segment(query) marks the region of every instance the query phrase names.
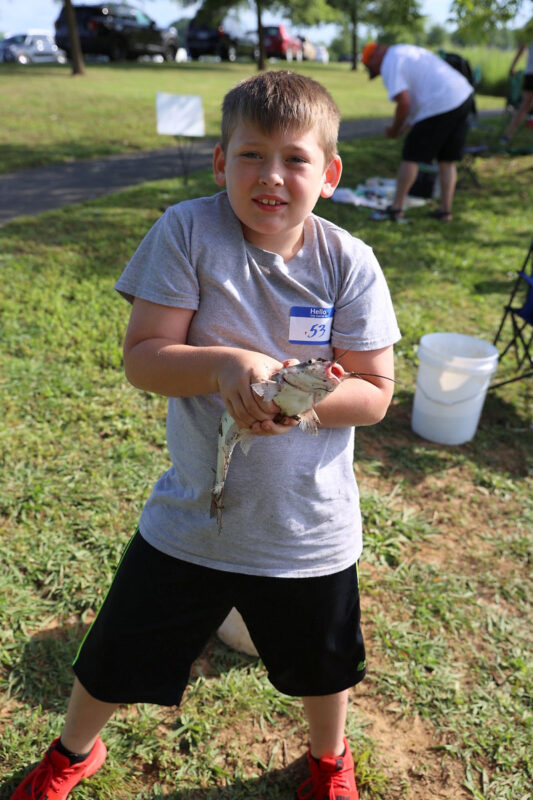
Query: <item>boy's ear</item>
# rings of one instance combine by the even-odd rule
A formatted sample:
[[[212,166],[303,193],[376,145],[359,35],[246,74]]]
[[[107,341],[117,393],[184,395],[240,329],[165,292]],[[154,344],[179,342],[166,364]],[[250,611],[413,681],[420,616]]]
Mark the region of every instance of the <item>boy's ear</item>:
[[[225,155],[219,142],[217,143],[214,150],[213,157],[213,171],[215,183],[219,186],[225,186],[226,181],[225,172]]]
[[[342,172],[342,162],[340,156],[336,155],[327,168],[325,172],[324,182],[321,191],[320,196],[324,198],[329,198],[338,186]]]

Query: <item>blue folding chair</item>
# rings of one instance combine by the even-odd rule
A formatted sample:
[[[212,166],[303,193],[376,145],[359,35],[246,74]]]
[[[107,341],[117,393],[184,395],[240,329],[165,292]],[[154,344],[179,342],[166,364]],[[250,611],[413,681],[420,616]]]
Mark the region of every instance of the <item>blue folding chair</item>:
[[[511,383],[533,375],[533,237],[532,239],[524,263],[519,271],[507,305],[494,341],[495,346],[502,337],[506,322],[510,318],[512,334],[511,338],[499,355],[500,362],[509,351],[514,352],[517,373],[514,377],[491,386],[491,389]],[[518,306],[519,298],[522,298],[523,304]]]

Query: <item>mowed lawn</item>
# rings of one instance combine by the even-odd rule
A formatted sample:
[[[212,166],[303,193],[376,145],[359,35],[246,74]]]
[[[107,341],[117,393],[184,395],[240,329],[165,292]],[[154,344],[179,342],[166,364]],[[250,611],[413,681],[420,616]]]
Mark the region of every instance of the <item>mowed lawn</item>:
[[[221,98],[234,84],[257,71],[253,62],[227,63],[192,62],[183,64],[88,64],[86,77],[73,77],[68,66],[57,65],[30,67],[0,63],[0,90],[2,98],[2,125],[0,129],[0,172],[58,162],[154,148],[172,146],[174,137],[158,135],[156,131],[155,97],[157,92],[200,95],[203,101],[207,136],[218,136]],[[344,119],[363,117],[385,117],[393,113],[381,80],[369,81],[362,67],[355,74],[346,63],[325,65],[303,62],[297,69],[326,84],[340,108]],[[479,97],[480,109],[503,109],[503,99],[498,97]],[[286,68],[285,62],[277,62],[272,68]]]
[[[533,688],[531,634],[533,486],[532,379],[489,391],[475,439],[461,446],[436,445],[413,434],[410,423],[417,372],[417,344],[423,334],[435,331],[461,332],[492,341],[531,238],[533,156],[495,152],[475,162],[479,188],[461,167],[454,222],[448,226],[427,218],[427,206],[410,212],[410,225],[374,224],[366,211],[320,199],[316,210],[373,246],[388,279],[403,336],[396,348],[398,390],[385,422],[356,432],[354,467],[361,489],[366,548],[360,565],[364,631],[369,661],[369,677],[351,693],[347,731],[353,749],[362,800],[427,800],[431,799],[528,800],[533,776],[531,695]],[[164,399],[132,389],[123,376],[121,347],[129,309],[112,286],[145,232],[169,204],[217,190],[208,171],[191,175],[187,186],[178,178],[155,182],[99,200],[16,221],[0,228],[0,300],[2,421],[0,425],[2,559],[0,569],[0,800],[7,800],[16,784],[60,728],[72,678],[70,662],[101,602],[154,480],[167,466]],[[110,758],[98,775],[75,790],[72,797],[88,800],[167,797],[176,800],[289,799],[305,773],[307,731],[299,703],[272,690],[261,662],[229,650],[214,637],[195,667],[180,710],[144,705],[121,709],[103,732]],[[35,86],[42,77],[40,103],[63,109],[56,141],[43,121],[41,144],[33,132],[1,143],[22,166],[36,159],[64,161],[71,141],[73,156],[95,156],[115,147],[96,128],[94,103],[69,104],[54,82],[84,93],[97,83],[99,100],[108,81],[109,130],[123,149],[124,119],[130,115],[131,147],[161,146],[154,134],[153,84],[144,84],[145,69],[97,67],[86,84],[56,70],[0,72],[0,85]],[[215,135],[221,94],[252,66],[192,65],[190,71],[160,66],[161,90],[193,92],[192,76],[202,74],[208,129]],[[343,186],[350,187],[371,176],[394,177],[400,144],[377,138],[342,142]],[[392,109],[376,83],[333,65],[328,81],[345,114],[386,116]],[[17,106],[13,86],[9,101],[21,116],[30,108],[21,89]],[[513,359],[506,356],[498,367],[498,381],[514,373]],[[369,103],[350,106],[352,80]],[[501,119],[476,134],[494,141]],[[112,103],[114,74],[127,89]]]

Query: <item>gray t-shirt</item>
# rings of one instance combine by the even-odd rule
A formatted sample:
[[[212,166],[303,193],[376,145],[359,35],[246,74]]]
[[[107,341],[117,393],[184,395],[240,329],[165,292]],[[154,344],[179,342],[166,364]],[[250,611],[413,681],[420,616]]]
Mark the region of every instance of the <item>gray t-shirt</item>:
[[[261,250],[246,241],[224,191],[213,196],[180,203],[168,209],[145,237],[114,288],[129,300],[136,296],[162,305],[195,309],[187,340],[192,346],[233,346],[263,352],[281,361],[287,359],[332,358],[333,349],[372,350],[393,344],[400,336],[385,279],[370,247],[333,224],[312,214],[306,221],[303,248],[286,264],[279,255]],[[331,574],[347,567],[358,559],[362,546],[358,491],[353,472],[353,428],[322,428],[315,437],[295,427],[287,434],[255,440],[246,456],[237,445],[231,461],[225,487],[221,534],[209,512],[215,475],[218,425],[224,406],[218,393],[193,397],[168,399],[167,438],[172,466],[157,482],[140,516],[140,530],[145,539],[158,549],[174,557],[221,570],[269,576],[305,577]]]

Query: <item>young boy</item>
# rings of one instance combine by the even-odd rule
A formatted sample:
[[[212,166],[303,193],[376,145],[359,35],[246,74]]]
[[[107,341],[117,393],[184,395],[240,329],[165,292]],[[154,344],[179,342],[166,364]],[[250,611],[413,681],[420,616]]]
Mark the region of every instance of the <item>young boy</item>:
[[[99,734],[118,704],[144,702],[178,706],[193,662],[234,605],[241,612],[272,682],[281,692],[302,697],[310,728],[309,777],[297,793],[300,798],[357,800],[353,761],[344,734],[348,690],[365,676],[365,654],[360,628],[357,563],[361,550],[361,524],[353,466],[353,426],[377,423],[386,413],[392,394],[393,373],[392,346],[399,334],[386,283],[371,249],[335,225],[311,213],[319,197],[329,198],[340,181],[341,163],[336,148],[340,111],[324,88],[311,79],[283,71],[270,71],[243,81],[228,93],[223,102],[222,137],[213,154],[214,181],[225,190],[211,197],[183,202],[167,210],[141,243],[115,288],[133,303],[124,346],[125,373],[134,386],[168,396],[167,436],[172,466],[158,481],[142,512],[138,531],[126,549],[105,602],[74,660],[75,681],[62,734],[11,798],[66,798],[72,787],[101,768],[107,753]],[[338,358],[346,370],[370,375],[346,380],[316,408],[321,423],[317,437],[299,430],[295,419],[274,420],[278,407],[254,394],[250,384],[269,378],[287,359]],[[257,437],[248,454],[235,450],[225,486],[222,533],[210,514],[219,421],[225,406],[241,428],[249,428]]]

